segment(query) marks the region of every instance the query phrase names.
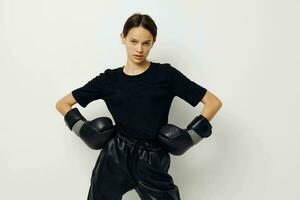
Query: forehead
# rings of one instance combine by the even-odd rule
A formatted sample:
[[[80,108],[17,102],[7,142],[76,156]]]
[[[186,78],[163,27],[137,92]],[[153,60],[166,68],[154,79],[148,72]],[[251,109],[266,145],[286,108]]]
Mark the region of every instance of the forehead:
[[[131,39],[134,39],[144,41],[152,40],[152,34],[146,29],[142,27],[134,27],[133,29],[132,27],[128,33],[128,37]]]

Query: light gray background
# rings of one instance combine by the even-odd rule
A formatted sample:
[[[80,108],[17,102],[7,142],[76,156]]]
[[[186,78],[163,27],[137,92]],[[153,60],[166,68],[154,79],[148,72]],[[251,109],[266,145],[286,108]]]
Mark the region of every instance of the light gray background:
[[[126,19],[136,11],[148,14],[153,17],[158,27],[157,41],[149,56],[149,60],[170,63],[194,81],[208,89],[221,99],[223,106],[212,121],[213,135],[195,146],[182,156],[172,156],[170,172],[179,188],[183,200],[251,200],[255,199],[274,200],[288,199],[295,200],[300,198],[299,125],[299,105],[300,95],[298,78],[300,61],[299,52],[300,40],[299,15],[300,3],[296,0],[257,0],[223,1],[219,0],[151,1],[115,1],[33,0],[0,0],[0,7],[1,124],[0,147],[0,199],[28,199],[41,200],[64,199],[81,200],[86,199],[90,182],[91,173],[100,151],[91,150],[65,126],[63,118],[55,108],[55,102],[74,89],[79,87],[107,68],[116,68],[126,63],[126,51],[120,40],[119,36]],[[177,97],[173,101],[168,122],[183,127],[202,111],[203,103],[193,107]],[[110,116],[103,99],[91,103],[84,109],[76,105],[87,119],[92,119],[101,116]],[[130,200],[139,199],[134,190],[124,194],[124,199]]]

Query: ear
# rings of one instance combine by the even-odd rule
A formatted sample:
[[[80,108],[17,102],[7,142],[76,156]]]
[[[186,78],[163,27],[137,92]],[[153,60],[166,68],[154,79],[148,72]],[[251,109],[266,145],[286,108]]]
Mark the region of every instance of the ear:
[[[125,38],[123,33],[121,33],[120,36],[122,44],[125,44]]]

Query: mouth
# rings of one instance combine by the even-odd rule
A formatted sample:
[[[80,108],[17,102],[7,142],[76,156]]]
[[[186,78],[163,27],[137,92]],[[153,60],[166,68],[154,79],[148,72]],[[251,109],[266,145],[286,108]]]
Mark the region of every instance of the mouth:
[[[142,58],[144,56],[140,55],[134,55],[134,57],[138,58]]]

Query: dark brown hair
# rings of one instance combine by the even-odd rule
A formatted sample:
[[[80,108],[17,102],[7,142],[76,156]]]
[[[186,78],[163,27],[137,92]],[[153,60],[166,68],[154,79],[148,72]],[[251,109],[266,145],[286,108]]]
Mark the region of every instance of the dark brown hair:
[[[148,15],[139,13],[135,13],[129,17],[126,21],[123,27],[123,31],[124,37],[126,37],[131,28],[137,27],[141,26],[146,29],[152,34],[154,42],[156,40],[157,32],[157,27],[155,23],[152,18]]]

